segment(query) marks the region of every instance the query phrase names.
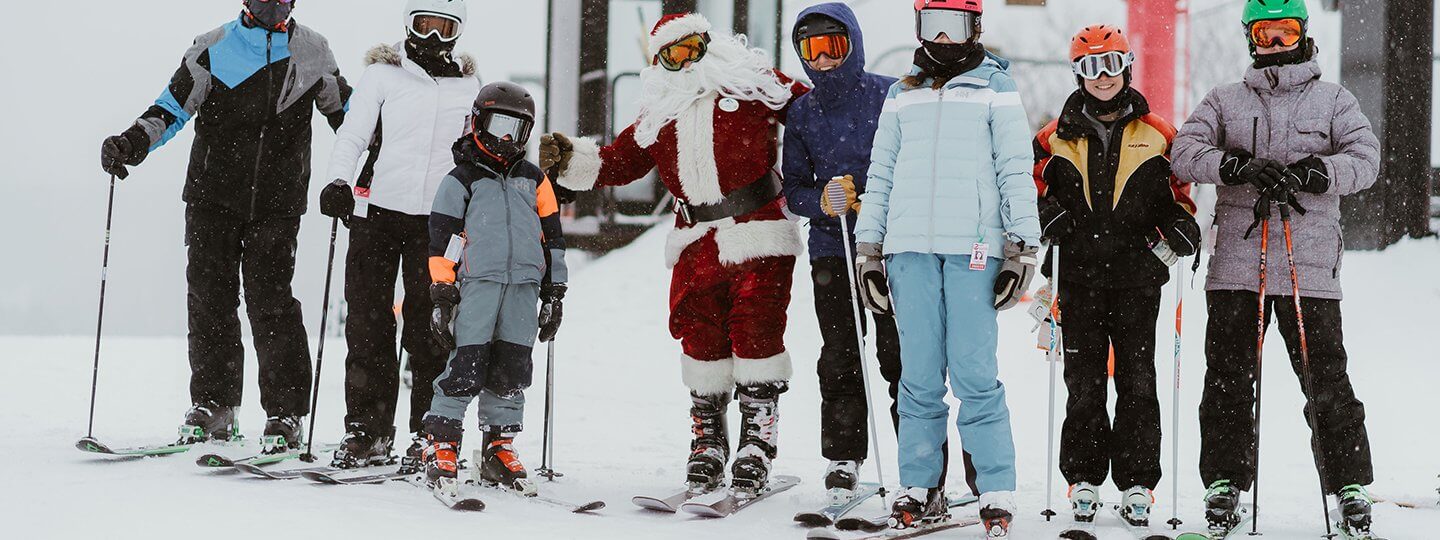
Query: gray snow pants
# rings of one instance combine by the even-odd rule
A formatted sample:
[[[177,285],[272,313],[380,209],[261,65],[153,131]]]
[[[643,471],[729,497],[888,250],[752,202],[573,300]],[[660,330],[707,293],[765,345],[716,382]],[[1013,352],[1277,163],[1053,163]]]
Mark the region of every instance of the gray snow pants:
[[[434,397],[424,421],[426,432],[440,440],[459,441],[463,432],[464,416],[470,402],[477,399],[480,427],[511,433],[520,432],[523,423],[524,390],[531,385],[532,373],[531,354],[538,330],[538,284],[509,284],[480,280],[467,280],[460,284],[461,300],[454,321],[457,350],[451,352],[445,371],[434,381]]]

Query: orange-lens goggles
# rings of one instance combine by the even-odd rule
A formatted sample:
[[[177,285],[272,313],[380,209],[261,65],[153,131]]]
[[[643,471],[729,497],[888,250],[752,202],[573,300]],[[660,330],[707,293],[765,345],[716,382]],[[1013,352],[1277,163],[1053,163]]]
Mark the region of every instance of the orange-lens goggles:
[[[670,44],[663,48],[656,57],[656,61],[667,70],[676,71],[681,70],[686,62],[696,62],[703,58],[708,49],[708,38],[701,34],[695,34]]]
[[[1266,20],[1256,21],[1250,25],[1250,38],[1252,43],[1258,47],[1293,46],[1300,42],[1304,35],[1304,28],[1301,20],[1290,18],[1292,19]]]
[[[808,37],[799,41],[799,50],[802,60],[809,62],[817,61],[822,54],[836,60],[844,60],[850,52],[850,41],[847,35],[841,34],[830,34]]]

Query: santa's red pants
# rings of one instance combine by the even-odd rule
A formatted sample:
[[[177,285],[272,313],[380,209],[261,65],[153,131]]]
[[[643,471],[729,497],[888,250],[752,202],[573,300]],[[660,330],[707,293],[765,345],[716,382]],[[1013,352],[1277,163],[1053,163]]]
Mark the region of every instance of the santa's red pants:
[[[717,245],[712,232],[687,247],[673,269],[670,300],[671,315],[669,324],[672,336],[681,341],[684,354],[683,376],[688,387],[703,395],[727,392],[736,385],[789,380],[792,369],[783,341],[796,257],[792,256],[765,257],[730,266],[719,261]]]

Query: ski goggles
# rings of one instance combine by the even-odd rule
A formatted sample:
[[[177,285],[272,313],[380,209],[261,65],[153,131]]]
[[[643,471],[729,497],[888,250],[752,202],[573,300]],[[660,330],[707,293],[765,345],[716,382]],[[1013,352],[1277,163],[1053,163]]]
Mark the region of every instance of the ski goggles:
[[[1278,46],[1289,47],[1294,46],[1302,40],[1305,32],[1304,25],[1299,19],[1290,18],[1286,19],[1266,20],[1256,21],[1249,26],[1251,43],[1258,47],[1274,47]]]
[[[964,43],[979,35],[981,31],[981,15],[972,12],[946,9],[923,9],[917,13],[917,20],[916,24],[917,36],[920,40],[934,42],[943,34],[955,43]]]
[[[844,60],[850,52],[851,46],[849,37],[844,34],[826,34],[799,39],[797,43],[801,59],[807,62],[813,62],[819,59],[821,55],[828,56],[835,60]]]
[[[655,62],[670,71],[680,71],[687,62],[692,63],[697,62],[703,58],[708,50],[709,37],[704,34],[693,34],[680,40],[667,45],[656,55]]]
[[[1072,67],[1075,74],[1087,80],[1094,80],[1106,75],[1113,77],[1120,76],[1134,63],[1135,57],[1133,53],[1127,52],[1112,51],[1106,53],[1084,56],[1073,62]]]
[[[471,114],[471,130],[476,133],[483,132],[488,134],[498,140],[523,145],[527,143],[531,132],[532,121],[528,119],[494,111],[478,111]]]
[[[459,38],[463,29],[463,23],[456,19],[445,15],[423,12],[411,13],[408,29],[415,37],[424,38],[435,36],[442,41],[450,42]]]

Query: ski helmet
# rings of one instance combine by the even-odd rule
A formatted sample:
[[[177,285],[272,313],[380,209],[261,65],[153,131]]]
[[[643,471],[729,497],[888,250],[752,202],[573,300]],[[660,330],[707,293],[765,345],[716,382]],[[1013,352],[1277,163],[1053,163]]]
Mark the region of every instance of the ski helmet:
[[[520,85],[505,80],[487,85],[481,89],[473,105],[468,128],[473,139],[481,151],[508,165],[523,155],[535,122],[535,102],[529,91]]]
[[[983,5],[981,0],[916,0],[914,5],[916,13],[915,25],[917,38],[926,42],[935,42],[942,33],[956,43],[963,43],[976,39],[982,32],[981,18],[983,13]]]
[[[1253,23],[1261,20],[1292,19],[1298,19],[1302,21],[1308,21],[1308,10],[1304,0],[1247,0],[1242,17],[1242,24],[1248,28]]]
[[[1075,61],[1087,55],[1097,55],[1110,52],[1131,53],[1132,51],[1127,37],[1120,28],[1110,25],[1095,25],[1086,27],[1073,37],[1070,49],[1070,60]]]
[[[296,0],[244,0],[244,15],[248,23],[258,26],[270,31],[279,32],[287,32],[290,19]]]
[[[433,37],[445,42],[453,42],[463,34],[468,12],[465,0],[408,0],[405,11],[405,17],[407,32],[414,37],[423,39]]]

